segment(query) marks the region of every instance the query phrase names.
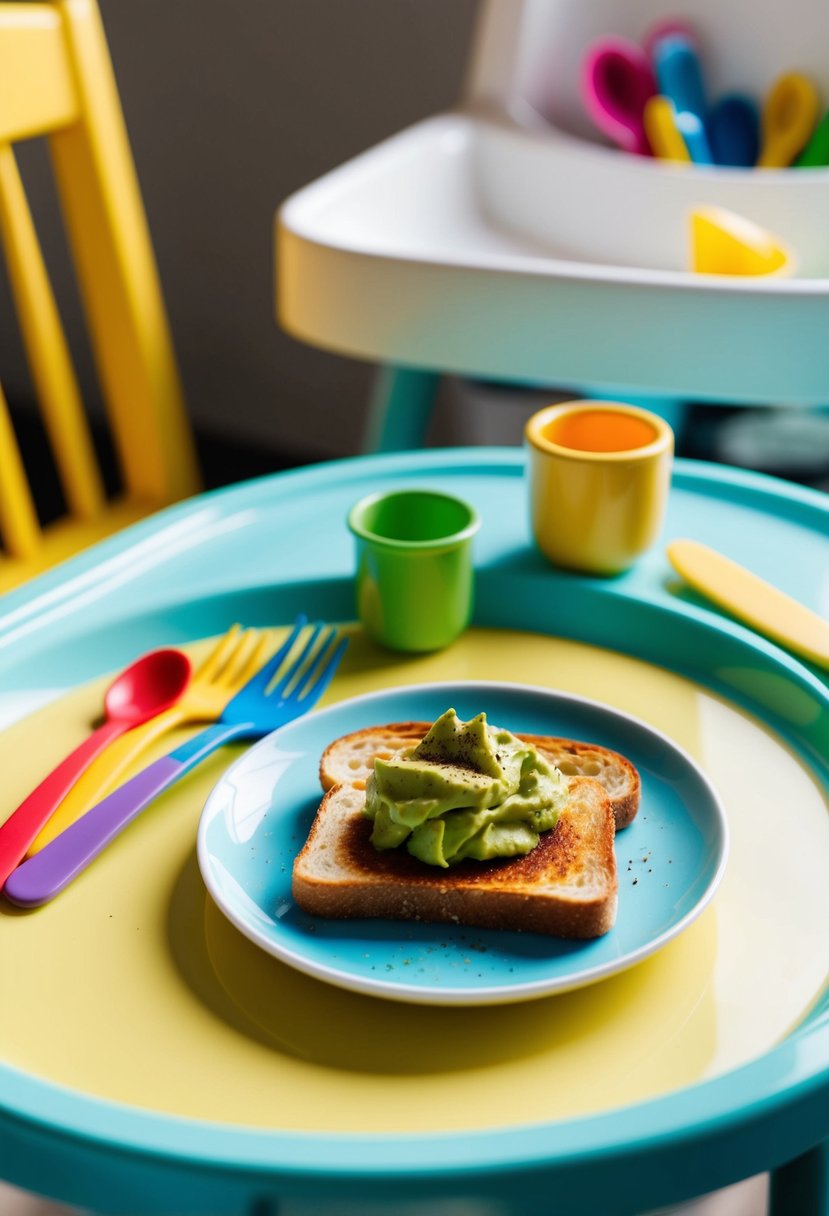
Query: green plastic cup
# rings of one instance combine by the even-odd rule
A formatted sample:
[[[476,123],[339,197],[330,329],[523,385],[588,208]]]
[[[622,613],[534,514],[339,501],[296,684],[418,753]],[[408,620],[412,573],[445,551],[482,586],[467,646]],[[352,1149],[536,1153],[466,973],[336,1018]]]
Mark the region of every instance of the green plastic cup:
[[[357,556],[356,579],[357,614],[365,629],[375,640],[392,649],[410,652],[429,652],[448,646],[467,626],[472,614],[474,575],[471,540],[481,524],[473,508],[456,497],[423,488],[372,494],[356,503],[348,515],[348,525],[356,539]]]

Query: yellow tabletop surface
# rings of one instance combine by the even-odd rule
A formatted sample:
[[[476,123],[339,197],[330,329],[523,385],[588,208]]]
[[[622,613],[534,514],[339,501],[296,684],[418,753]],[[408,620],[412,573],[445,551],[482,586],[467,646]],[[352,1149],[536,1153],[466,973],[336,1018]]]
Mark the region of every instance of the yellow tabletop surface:
[[[603,701],[658,727],[689,752],[712,780],[725,806],[731,830],[731,852],[725,878],[709,909],[671,944],[633,969],[585,989],[512,1006],[448,1009],[401,1005],[343,991],[303,976],[259,950],[226,921],[207,895],[195,860],[196,827],[206,796],[239,747],[213,757],[145,812],[86,873],[50,905],[28,913],[0,901],[0,953],[7,982],[0,1021],[0,1058],[36,1076],[103,1098],[177,1115],[257,1127],[387,1132],[471,1129],[570,1117],[635,1102],[729,1070],[772,1047],[808,1013],[829,975],[829,816],[823,791],[799,758],[759,721],[689,681],[637,660],[581,644],[533,634],[472,630],[439,655],[408,658],[375,649],[358,630],[325,703],[382,687],[435,680],[490,679],[539,684]],[[99,714],[106,679],[70,691],[0,734],[4,806],[11,810],[56,761],[81,740]],[[167,751],[186,735],[169,736],[155,754]],[[628,881],[619,836],[620,882]],[[189,648],[197,657],[208,642]]]

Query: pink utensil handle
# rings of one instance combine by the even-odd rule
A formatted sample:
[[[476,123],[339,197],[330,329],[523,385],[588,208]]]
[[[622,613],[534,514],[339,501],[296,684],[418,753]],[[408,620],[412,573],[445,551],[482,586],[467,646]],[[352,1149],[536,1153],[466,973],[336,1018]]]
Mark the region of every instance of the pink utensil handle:
[[[651,154],[644,126],[644,110],[647,100],[656,93],[656,79],[649,60],[640,47],[625,38],[609,36],[598,41],[589,48],[582,66],[582,96],[588,114],[599,129],[626,151],[647,156]]]
[[[128,729],[128,724],[119,720],[105,723],[97,729],[60,763],[27,797],[0,827],[0,890],[23,857],[43,827],[49,820],[80,776],[109,744]]]

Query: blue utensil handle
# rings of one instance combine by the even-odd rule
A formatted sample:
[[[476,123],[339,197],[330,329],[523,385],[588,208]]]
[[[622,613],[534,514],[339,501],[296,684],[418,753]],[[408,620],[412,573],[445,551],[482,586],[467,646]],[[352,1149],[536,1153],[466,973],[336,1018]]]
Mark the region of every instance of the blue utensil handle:
[[[695,114],[705,123],[707,116],[707,106],[700,62],[696,49],[689,39],[679,34],[672,34],[659,41],[654,51],[654,65],[660,93],[670,99],[678,112],[686,111]]]
[[[13,872],[6,882],[4,892],[13,903],[26,907],[35,907],[46,903],[61,891],[144,809],[161,793],[207,756],[230,739],[250,732],[250,726],[218,724],[206,729],[175,751],[157,760],[119,787]]]
[[[689,111],[678,111],[675,116],[676,127],[682,136],[692,162],[701,165],[713,165],[714,161],[704,125],[697,115]]]
[[[739,167],[754,167],[759,153],[760,135],[760,120],[758,107],[752,99],[738,94],[731,94],[721,97],[711,110],[706,123],[706,129],[713,158],[716,164]]]

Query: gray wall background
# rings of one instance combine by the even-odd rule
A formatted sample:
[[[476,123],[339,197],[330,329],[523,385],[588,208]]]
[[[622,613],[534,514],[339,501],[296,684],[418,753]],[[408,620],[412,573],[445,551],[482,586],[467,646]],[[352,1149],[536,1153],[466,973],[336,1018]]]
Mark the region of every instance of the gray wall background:
[[[359,450],[372,368],[301,345],[278,330],[273,310],[273,215],[279,203],[296,189],[407,125],[453,105],[460,93],[478,0],[162,0],[99,0],[146,206],[191,416],[200,431],[235,438],[293,457],[335,456]],[[21,148],[20,158],[85,392],[94,411],[97,394],[44,151],[35,144]],[[11,400],[25,401],[31,393],[12,324],[1,325],[0,344],[4,384]],[[10,301],[0,286],[0,317],[9,318]]]

